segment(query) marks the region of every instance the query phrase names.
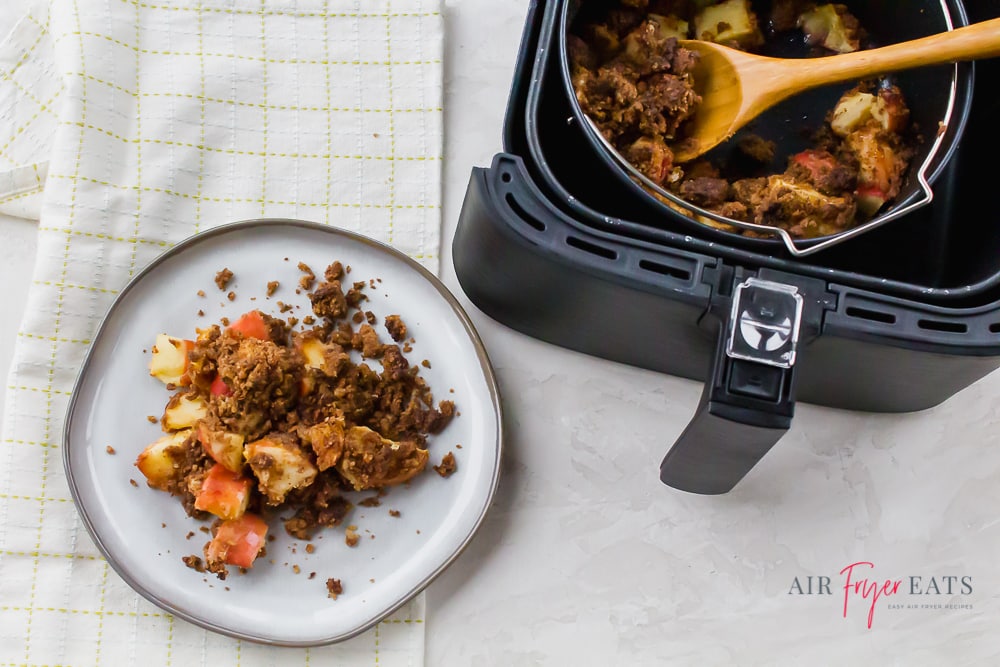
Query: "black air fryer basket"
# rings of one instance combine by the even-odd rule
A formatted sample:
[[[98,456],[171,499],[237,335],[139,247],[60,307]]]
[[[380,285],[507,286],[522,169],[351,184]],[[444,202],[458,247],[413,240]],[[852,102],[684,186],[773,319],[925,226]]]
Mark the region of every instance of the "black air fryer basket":
[[[717,235],[665,221],[661,210],[609,177],[573,123],[554,57],[553,26],[561,0],[540,0],[530,5],[506,114],[503,148],[490,167],[473,169],[453,242],[453,257],[458,280],[471,301],[490,317],[528,335],[591,355],[705,382],[697,413],[661,463],[661,479],[672,487],[698,493],[724,493],[732,489],[790,427],[796,400],[846,409],[903,413],[933,407],[1000,366],[1000,236],[989,170],[983,170],[1000,147],[993,125],[1000,112],[1000,99],[993,94],[1000,81],[1000,62],[992,60],[962,65],[963,107],[955,111],[967,123],[954,155],[935,178],[933,203],[868,233],[803,259],[763,252],[756,245],[721,242]],[[978,0],[964,9],[960,0],[941,0],[952,16],[971,23],[1000,16],[1000,0]]]

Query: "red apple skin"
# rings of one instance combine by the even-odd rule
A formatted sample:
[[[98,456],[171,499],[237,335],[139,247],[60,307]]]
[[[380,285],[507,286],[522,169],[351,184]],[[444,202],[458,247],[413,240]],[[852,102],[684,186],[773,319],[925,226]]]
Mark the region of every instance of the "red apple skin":
[[[262,314],[259,310],[254,310],[246,313],[239,318],[228,327],[228,331],[248,337],[257,338],[263,340],[269,340],[268,330]]]
[[[858,203],[858,208],[867,215],[874,215],[889,199],[883,190],[876,185],[859,185],[856,191],[856,199]]]
[[[209,470],[195,499],[195,508],[200,510],[209,512],[225,520],[232,520],[237,519],[245,513],[249,502],[252,486],[252,480],[231,471],[221,464],[217,463]]]
[[[220,375],[216,375],[210,386],[210,393],[214,396],[227,396],[232,394],[232,390],[224,381]]]
[[[268,529],[266,522],[257,515],[247,512],[237,519],[224,521],[219,527],[215,536],[206,547],[205,554],[210,564],[220,562],[244,568],[250,568],[264,546]]]

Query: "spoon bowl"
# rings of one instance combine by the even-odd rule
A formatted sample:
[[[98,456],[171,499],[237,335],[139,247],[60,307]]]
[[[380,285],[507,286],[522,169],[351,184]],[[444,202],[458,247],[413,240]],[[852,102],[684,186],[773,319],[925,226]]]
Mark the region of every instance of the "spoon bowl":
[[[693,76],[702,101],[685,128],[685,140],[674,149],[674,161],[680,163],[691,161],[732,137],[737,131],[766,110],[799,92],[829,84],[858,79],[922,66],[995,57],[1000,55],[1000,17],[950,31],[878,48],[818,58],[794,59],[777,58],[752,54],[711,42],[696,40],[681,40],[680,45],[696,52],[701,56]]]

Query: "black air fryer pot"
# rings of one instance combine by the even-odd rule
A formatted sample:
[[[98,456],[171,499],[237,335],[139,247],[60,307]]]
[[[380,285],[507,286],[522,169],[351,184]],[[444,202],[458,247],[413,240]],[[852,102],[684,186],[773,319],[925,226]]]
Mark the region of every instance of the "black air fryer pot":
[[[537,0],[529,8],[505,119],[503,149],[488,168],[473,168],[452,245],[457,278],[470,300],[488,316],[530,336],[599,357],[705,382],[697,413],[661,462],[661,480],[672,488],[712,495],[730,491],[790,427],[796,400],[833,407],[878,412],[907,412],[933,407],[1000,366],[1000,229],[989,166],[1000,148],[995,124],[1000,116],[1000,61],[989,60],[963,65],[964,107],[956,111],[966,123],[961,142],[934,184],[935,198],[930,205],[831,249],[801,259],[730,242],[675,224],[605,174],[591,147],[579,139],[551,52],[560,0]],[[946,1],[950,13],[971,23],[1000,16],[1000,0],[978,0],[964,8],[959,0]]]

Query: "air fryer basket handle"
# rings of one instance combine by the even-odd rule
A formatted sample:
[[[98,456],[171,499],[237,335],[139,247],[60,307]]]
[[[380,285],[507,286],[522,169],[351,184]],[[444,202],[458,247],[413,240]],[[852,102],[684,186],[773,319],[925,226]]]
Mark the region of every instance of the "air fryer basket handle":
[[[702,494],[721,494],[729,492],[789,429],[794,412],[793,383],[795,357],[802,310],[802,299],[795,287],[750,278],[738,288],[728,315],[719,331],[716,350],[700,401],[693,418],[663,459],[660,468],[660,479],[667,485],[680,490]]]

